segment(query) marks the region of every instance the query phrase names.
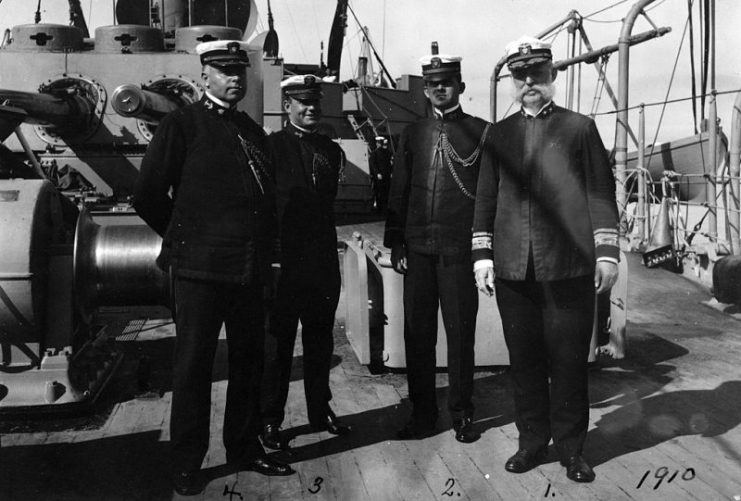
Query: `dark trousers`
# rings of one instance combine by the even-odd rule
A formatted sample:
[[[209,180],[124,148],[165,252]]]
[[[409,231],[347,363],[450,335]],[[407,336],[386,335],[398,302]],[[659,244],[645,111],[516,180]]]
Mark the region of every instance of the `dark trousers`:
[[[376,209],[381,212],[385,212],[387,208],[388,204],[388,197],[390,185],[389,181],[383,180],[379,180],[375,179],[372,184],[373,188],[373,192],[376,205]]]
[[[435,383],[438,305],[441,309],[447,339],[448,371],[449,381],[448,408],[454,418],[472,416],[474,408],[472,403],[476,315],[478,308],[478,295],[475,285],[470,255],[452,257],[420,254],[410,251],[407,256],[408,269],[404,279],[405,345],[408,383],[410,399],[413,405],[412,420],[423,425],[434,424],[438,414]]]
[[[302,326],[304,387],[309,424],[321,425],[329,412],[329,402],[332,397],[329,385],[329,377],[333,347],[333,332],[335,316],[341,286],[338,260],[335,252],[334,256],[319,263],[306,261],[285,262],[281,271],[275,302],[270,314],[270,322],[265,347],[265,366],[262,390],[262,416],[264,424],[280,425],[285,417],[285,407],[288,394],[295,341],[299,320]]]
[[[223,430],[223,440],[228,458],[238,459],[255,457],[264,453],[257,437],[260,430],[259,397],[263,358],[263,303],[262,288],[237,284],[174,278],[176,335],[173,375],[173,391],[170,426],[172,458],[175,471],[193,471],[199,469],[208,448],[211,404],[212,369],[221,326],[225,323],[228,345],[228,382]]]
[[[519,432],[519,447],[531,450],[546,447],[552,437],[560,457],[564,459],[581,453],[588,429],[588,358],[593,319],[595,290],[592,276],[538,283],[531,276],[522,282],[496,279],[495,290],[511,364],[510,371],[514,392],[516,425]]]

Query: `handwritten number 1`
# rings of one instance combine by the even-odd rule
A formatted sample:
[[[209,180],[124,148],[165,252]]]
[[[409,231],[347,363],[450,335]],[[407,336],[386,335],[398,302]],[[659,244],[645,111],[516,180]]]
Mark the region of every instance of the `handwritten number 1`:
[[[636,488],[636,489],[640,489],[640,488],[645,480],[648,476],[650,472],[650,470],[647,470],[641,479]]]

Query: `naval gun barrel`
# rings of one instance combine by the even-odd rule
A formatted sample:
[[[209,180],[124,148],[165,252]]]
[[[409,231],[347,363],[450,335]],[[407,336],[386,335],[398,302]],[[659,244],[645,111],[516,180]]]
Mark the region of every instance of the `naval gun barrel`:
[[[67,128],[82,128],[94,116],[95,106],[88,98],[76,93],[37,93],[0,89],[0,118],[9,113],[17,113],[19,109],[25,112],[24,122],[42,125],[52,125]]]
[[[139,87],[132,84],[124,84],[115,89],[111,97],[111,103],[115,111],[119,114],[125,117],[134,117],[149,122],[157,122],[168,113],[182,107],[186,102],[172,94],[164,91],[159,92]]]

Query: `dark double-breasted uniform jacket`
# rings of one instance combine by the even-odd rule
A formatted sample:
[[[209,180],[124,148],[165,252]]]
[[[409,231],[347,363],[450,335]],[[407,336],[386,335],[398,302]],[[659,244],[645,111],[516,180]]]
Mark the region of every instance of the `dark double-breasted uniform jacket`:
[[[162,120],[145,156],[135,190],[135,208],[144,221],[164,238],[158,264],[165,269],[170,264],[176,275],[191,278],[246,283],[268,273],[271,257],[271,240],[274,233],[274,201],[265,153],[265,134],[259,125],[243,112],[226,110],[204,96],[202,100],[170,113]]]
[[[465,113],[459,107],[441,117],[425,118],[407,127],[403,132],[394,162],[394,169],[389,198],[389,205],[383,245],[391,248],[396,244],[404,244],[412,251],[423,254],[453,256],[469,253],[476,186],[482,157],[486,155],[486,149],[484,131],[487,125],[486,121]],[[451,146],[464,160],[477,150],[481,153],[473,165],[462,165],[458,161],[451,164],[439,157],[450,152]],[[447,141],[440,140],[447,136]]]
[[[386,148],[378,147],[369,153],[369,170],[373,180],[378,181],[378,174],[382,176],[381,182],[388,182],[391,174],[392,166],[392,153]]]
[[[245,113],[227,109],[206,97],[199,101],[172,112],[161,121],[145,156],[135,190],[135,207],[144,221],[164,238],[158,263],[163,269],[171,268],[177,334],[173,370],[173,392],[170,428],[170,440],[174,472],[198,471],[208,449],[211,406],[211,373],[221,325],[225,325],[229,356],[228,394],[223,427],[223,439],[228,461],[260,457],[264,452],[257,436],[260,429],[259,387],[261,378],[264,337],[263,282],[269,273],[274,214],[274,198],[268,173],[264,131]]]
[[[344,160],[344,154],[340,146],[323,134],[305,132],[295,127],[289,122],[284,129],[268,136],[268,147],[276,188],[276,201],[280,238],[280,260],[284,262],[298,259],[303,260],[308,256],[312,259],[336,258],[336,233],[334,211],[334,202],[337,194],[340,171]]]
[[[493,259],[497,277],[509,280],[525,280],[529,254],[532,248],[535,281],[550,281],[592,274],[597,258],[619,259],[619,250],[617,236],[618,213],[614,195],[615,185],[610,163],[594,122],[585,116],[551,104],[536,117],[528,116],[523,112],[513,114],[494,125],[495,161],[482,171],[479,180],[473,229],[473,260]]]
[[[617,261],[619,256],[614,178],[603,144],[593,121],[585,116],[556,106],[550,103],[533,117],[521,110],[494,125],[494,162],[482,167],[479,179],[472,238],[473,260],[493,259],[496,295],[509,354],[520,448],[532,451],[543,450],[552,439],[562,460],[581,454],[587,431],[589,410],[587,364],[593,322],[595,262],[600,259]]]
[[[342,149],[326,135],[299,129],[289,122],[283,130],[268,136],[268,147],[276,188],[276,200],[280,237],[280,249],[278,253],[281,269],[275,301],[270,316],[270,326],[265,343],[265,365],[262,390],[262,418],[265,425],[280,425],[283,420],[288,393],[295,340],[299,321],[301,322],[304,363],[303,377],[309,423],[320,426],[329,414],[329,403],[331,396],[329,377],[333,347],[333,327],[340,291],[340,279],[334,211],[334,204],[344,157]]]
[[[404,280],[405,349],[410,399],[413,404],[412,419],[417,426],[433,426],[438,413],[435,392],[435,378],[438,304],[445,320],[449,378],[448,409],[455,418],[473,416],[472,402],[475,330],[478,297],[471,267],[471,230],[479,170],[489,159],[490,126],[484,120],[465,114],[459,106],[449,112],[422,119],[409,126],[403,131],[395,159],[383,245],[390,247],[405,245],[407,252],[407,269]]]

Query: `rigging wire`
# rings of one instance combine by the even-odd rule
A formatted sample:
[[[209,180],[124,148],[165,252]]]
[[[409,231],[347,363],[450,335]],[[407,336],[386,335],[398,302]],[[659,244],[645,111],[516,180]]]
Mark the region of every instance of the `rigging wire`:
[[[617,23],[622,23],[623,19],[606,20],[588,19],[597,13],[603,12],[616,6],[622,3],[624,3],[629,0],[624,0],[600,10],[587,16],[584,16],[583,19],[596,23],[610,24]],[[645,13],[658,7],[667,0],[660,0],[659,2],[649,8],[643,9],[642,12],[645,16]]]
[[[630,0],[620,0],[620,1],[601,9],[582,17],[584,19],[588,19],[588,18],[605,11],[613,8],[621,4],[625,3]]]
[[[660,106],[660,105],[677,103],[691,100],[693,97],[689,97],[679,98],[648,103],[641,104],[646,107],[653,106]],[[640,108],[640,103],[639,105],[629,106],[625,108],[596,113],[599,116],[615,114],[621,111],[631,111]],[[707,94],[708,96],[712,94],[717,96],[721,95],[732,94],[741,92],[741,88],[737,88],[732,90],[722,91],[718,91]]]
[[[593,120],[597,112],[606,84],[606,67],[609,60],[609,55],[604,55],[601,59],[598,75],[598,83],[595,89],[595,94],[592,101],[592,108],[590,111],[589,115]]]
[[[381,57],[385,59],[385,53],[386,31],[386,15],[387,11],[386,6],[386,0],[384,0],[383,3],[383,7],[382,36],[382,40]]]
[[[298,31],[290,8],[285,10],[288,12],[289,19],[293,28],[294,32],[294,33],[298,38],[299,36],[299,31]],[[304,45],[305,45],[300,39],[298,45],[304,60],[308,60],[308,58],[304,50]]]
[[[314,2],[308,2],[311,4],[312,8],[312,12],[313,14],[316,33],[320,33],[321,31],[320,30],[318,18],[316,10],[316,3]]]
[[[693,121],[694,133],[698,134],[697,119],[697,106],[695,97],[697,93],[696,80],[696,74],[694,52],[694,27],[692,9],[694,0],[687,0],[687,6],[689,22],[689,44],[691,75],[691,91],[693,96],[692,105]]]
[[[685,24],[672,71],[669,82],[664,103],[662,107],[659,119],[650,152],[648,157],[648,161],[646,167],[648,170],[653,155],[656,144],[656,142],[662,123],[666,108],[666,103],[670,93],[681,53],[682,47],[684,43],[688,29],[690,16],[689,15]]]

